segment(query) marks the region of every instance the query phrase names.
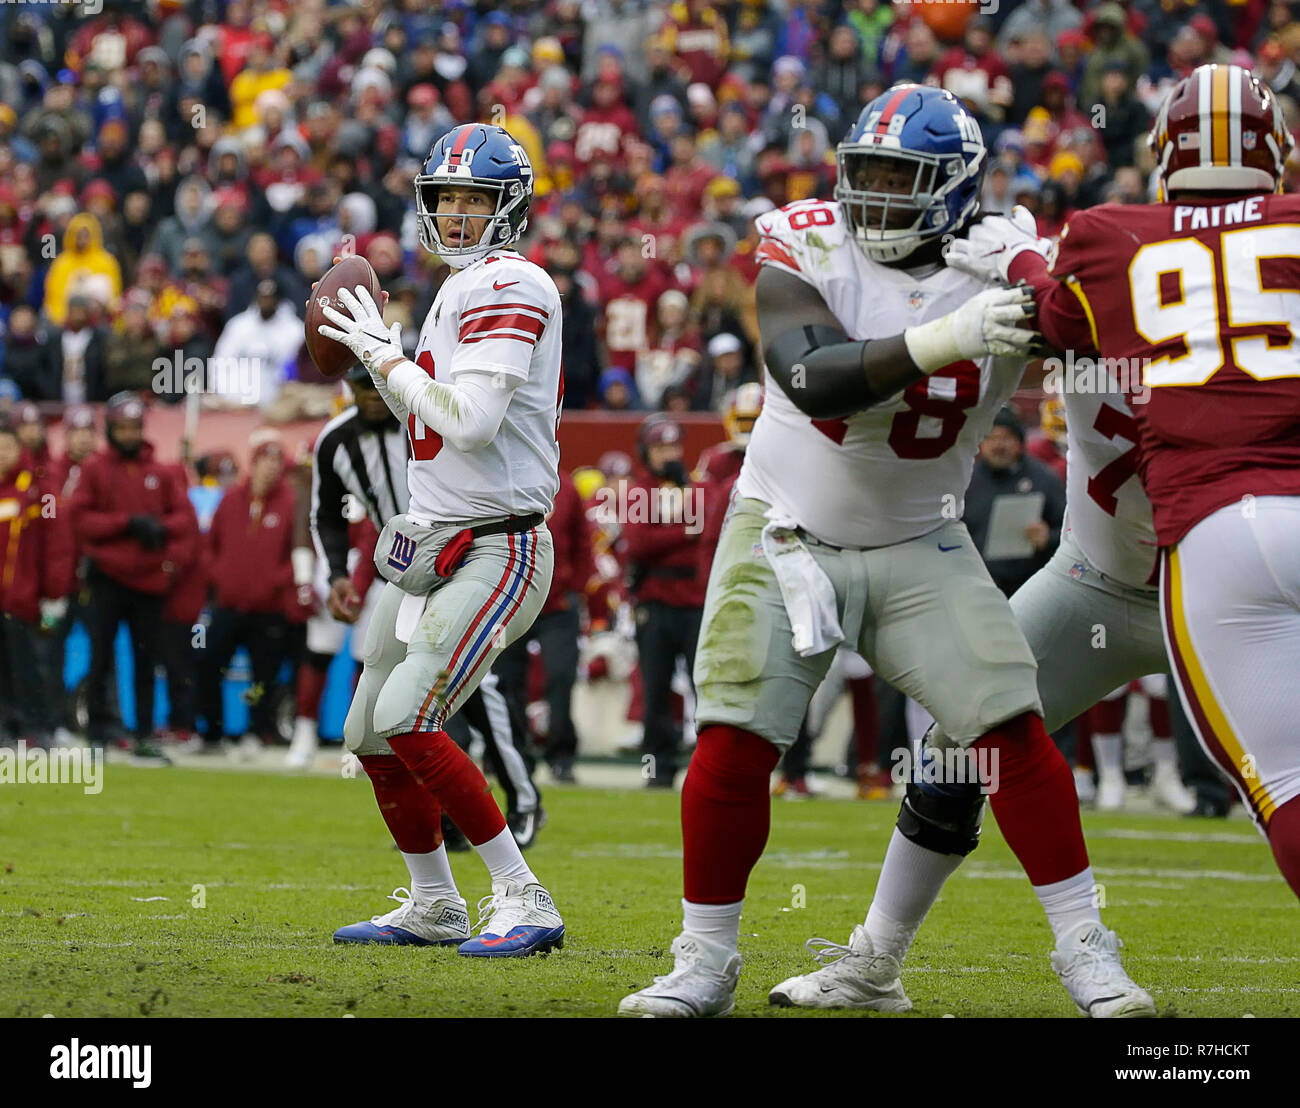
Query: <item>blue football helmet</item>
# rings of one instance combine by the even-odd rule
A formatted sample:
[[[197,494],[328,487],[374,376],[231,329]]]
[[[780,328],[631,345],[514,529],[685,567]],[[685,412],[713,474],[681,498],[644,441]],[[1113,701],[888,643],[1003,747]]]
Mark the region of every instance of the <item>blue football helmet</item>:
[[[859,246],[873,261],[896,262],[908,256],[924,243],[961,229],[977,213],[987,152],[978,123],[950,92],[913,84],[899,84],[868,103],[837,150],[837,182],[833,193]]]
[[[441,258],[454,268],[463,268],[495,249],[510,246],[525,232],[535,178],[527,153],[503,127],[485,124],[463,124],[451,130],[436,142],[414,182],[420,243]],[[486,220],[486,230],[469,246],[445,242],[440,234],[436,218],[439,189],[450,184],[495,192],[494,212],[485,215],[465,214],[460,217],[462,242],[468,236],[469,220]]]

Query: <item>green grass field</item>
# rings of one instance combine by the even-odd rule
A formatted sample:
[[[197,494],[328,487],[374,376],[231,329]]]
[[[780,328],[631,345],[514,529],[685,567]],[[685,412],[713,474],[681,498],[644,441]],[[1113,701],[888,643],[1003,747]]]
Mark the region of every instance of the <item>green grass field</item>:
[[[658,793],[552,787],[545,797],[551,821],[528,856],[567,918],[567,946],[550,957],[492,962],[459,958],[452,948],[336,948],[329,938],[336,927],[392,908],[385,894],[408,881],[363,780],[187,770],[141,770],[110,764],[102,794],[87,797],[78,786],[7,786],[0,794],[0,1016],[397,1016],[610,1016],[622,996],[672,968],[667,949],[680,924],[678,798]],[[1126,814],[1084,818],[1094,866],[1105,891],[1107,920],[1126,941],[1126,965],[1167,1016],[1300,1016],[1300,912],[1259,836],[1243,821],[1202,822]],[[805,1019],[810,1013],[769,1008],[766,989],[788,975],[815,968],[802,943],[812,935],[843,941],[865,912],[894,819],[894,804],[821,799],[800,803],[775,802],[772,841],[750,884],[740,944],[745,960],[736,1014]],[[990,817],[979,849],[950,883],[909,957],[903,980],[919,1016],[1070,1016],[1076,1014],[1048,966],[1049,931],[1029,887]],[[453,866],[469,906],[488,890],[486,872],[474,855],[454,855]]]

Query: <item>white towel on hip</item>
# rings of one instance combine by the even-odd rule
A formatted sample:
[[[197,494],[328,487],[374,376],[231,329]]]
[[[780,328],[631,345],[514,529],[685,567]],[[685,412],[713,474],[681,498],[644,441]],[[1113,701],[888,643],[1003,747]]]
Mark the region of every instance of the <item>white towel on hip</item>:
[[[795,650],[803,657],[815,656],[831,649],[844,640],[844,634],[839,621],[834,587],[828,576],[796,533],[797,522],[772,510],[767,513],[768,522],[762,531],[761,545],[777,579],[783,602],[793,629],[792,642]]]
[[[403,593],[395,619],[394,634],[399,642],[409,644],[422,617],[428,600],[428,596],[421,596]]]

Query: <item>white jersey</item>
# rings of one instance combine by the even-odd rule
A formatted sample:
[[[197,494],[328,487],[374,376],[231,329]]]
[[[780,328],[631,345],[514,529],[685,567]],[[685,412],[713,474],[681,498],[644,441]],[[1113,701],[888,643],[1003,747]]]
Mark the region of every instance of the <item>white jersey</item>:
[[[1018,385],[1026,359],[989,356],[979,360],[952,363],[883,403],[844,419],[814,420],[800,411],[769,374],[762,411],[755,425],[738,482],[739,495],[764,500],[817,538],[836,546],[879,547],[910,541],[961,517],[975,455],[997,412]],[[919,274],[874,263],[854,243],[836,203],[803,200],[759,217],[759,261],[796,275],[816,288],[851,340],[883,339],[946,314],[988,287],[977,279],[940,265]]]
[[[1137,475],[1138,449],[1138,425],[1122,392],[1112,386],[1111,391],[1063,391],[1067,432],[1067,502],[1065,526],[1092,566],[1121,583],[1135,587],[1152,586],[1158,555],[1151,505]],[[1099,373],[1099,385],[1109,380]]]
[[[414,362],[432,378],[446,382],[467,371],[498,373],[516,382],[501,426],[492,442],[472,452],[462,452],[427,427],[413,414],[406,415],[411,447],[408,475],[411,513],[442,521],[480,520],[551,511],[559,487],[557,430],[562,396],[561,347],[562,311],[559,293],[548,273],[512,250],[497,250],[449,277],[442,286],[421,331]]]

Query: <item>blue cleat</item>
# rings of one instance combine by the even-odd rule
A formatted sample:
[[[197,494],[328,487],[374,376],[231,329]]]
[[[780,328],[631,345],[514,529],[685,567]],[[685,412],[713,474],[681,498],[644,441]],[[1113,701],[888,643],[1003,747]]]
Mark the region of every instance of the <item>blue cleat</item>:
[[[565,926],[548,892],[538,883],[523,885],[513,881],[494,882],[492,895],[481,899],[478,906],[480,914],[476,928],[480,933],[459,945],[459,954],[472,957],[523,957],[562,948],[565,935]]]
[[[398,888],[388,898],[399,902],[399,907],[387,914],[340,928],[334,933],[333,941],[340,944],[416,945],[421,946],[462,944],[469,935],[468,916],[465,902],[458,898],[446,898],[424,903],[415,900],[407,888]]]

